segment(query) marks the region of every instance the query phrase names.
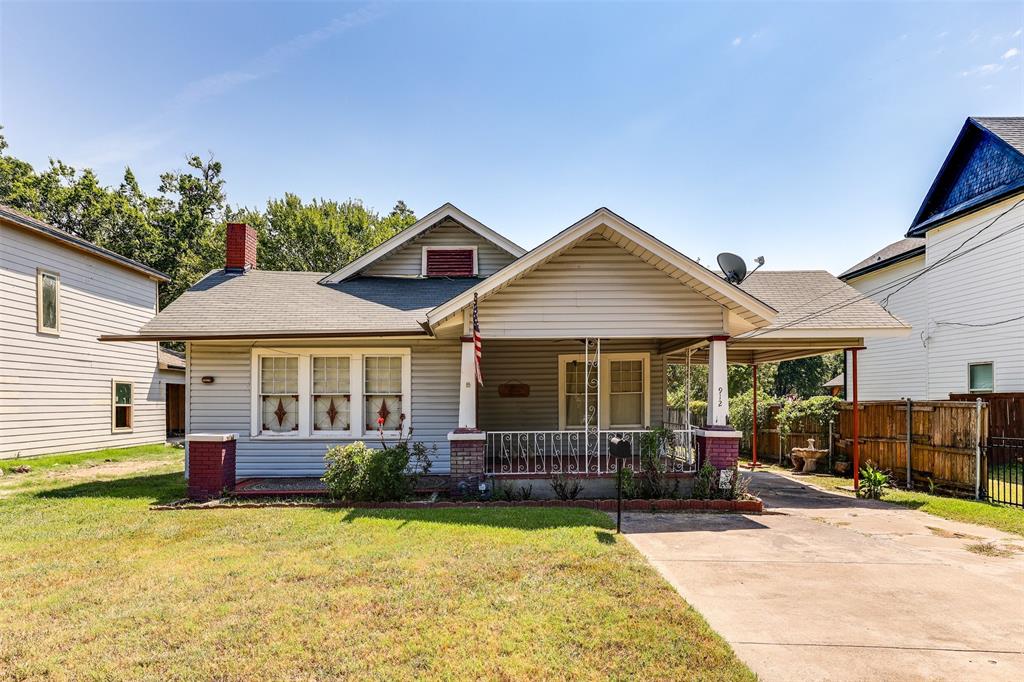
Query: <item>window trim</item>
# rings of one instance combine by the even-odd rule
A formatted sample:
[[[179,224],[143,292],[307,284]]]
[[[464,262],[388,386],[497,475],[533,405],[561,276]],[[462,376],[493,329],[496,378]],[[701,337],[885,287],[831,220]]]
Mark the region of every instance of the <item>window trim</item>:
[[[990,360],[984,361],[971,361],[967,363],[967,392],[973,394],[989,394],[995,392],[996,375],[995,370],[995,362]],[[971,386],[971,370],[973,366],[989,365],[992,369],[992,388],[986,389],[973,389]]]
[[[600,354],[600,368],[601,378],[599,392],[600,429],[610,431],[620,430],[624,431],[648,429],[650,425],[651,401],[652,397],[651,386],[651,352],[635,352],[605,353]],[[644,423],[640,425],[611,425],[610,420],[611,388],[611,376],[610,367],[612,361],[628,361],[631,360],[643,360],[643,395],[642,402]],[[565,411],[566,405],[565,381],[567,364],[572,361],[583,361],[586,357],[581,353],[575,354],[558,354],[558,416],[559,430],[567,430]]]
[[[338,438],[351,438],[358,432],[354,427],[356,423],[353,418],[356,413],[356,408],[354,402],[354,393],[353,360],[351,353],[345,352],[323,353],[310,353],[309,365],[310,377],[310,411],[309,416],[311,437]],[[316,430],[315,423],[314,376],[313,378],[314,367],[313,358],[317,357],[332,358],[345,358],[349,360],[349,385],[348,389],[349,405],[349,430]]]
[[[402,356],[402,394],[403,412],[406,416],[402,430],[384,431],[383,436],[391,439],[407,436],[412,426],[411,348],[407,347],[304,347],[273,349],[256,347],[251,350],[250,376],[251,394],[250,438],[256,440],[322,440],[355,439],[378,436],[378,431],[366,431],[363,427],[363,357],[368,355],[379,356]],[[261,427],[260,400],[260,368],[261,358],[269,355],[297,357],[299,362],[299,383],[298,430],[286,433],[263,433]],[[313,417],[312,380],[312,360],[313,356],[346,356],[350,358],[350,430],[345,432],[317,431],[312,428]]]
[[[433,246],[423,245],[421,255],[421,277],[428,277],[427,270],[427,255],[429,250],[468,250],[472,251],[473,265],[473,272],[469,277],[479,277],[479,272],[478,245],[435,245]]]
[[[36,293],[37,333],[55,336],[60,336],[61,332],[61,307],[60,303],[61,295],[61,285],[60,274],[58,271],[40,267],[36,269]],[[55,308],[56,326],[52,328],[44,327],[43,302],[43,280],[45,274],[54,277],[56,284],[55,290],[56,292]]]
[[[130,433],[134,431],[134,409],[135,405],[134,398],[134,382],[129,379],[116,377],[111,379],[110,399],[111,403],[111,433]],[[128,406],[130,408],[129,415],[129,426],[125,427],[116,427],[116,412],[118,405],[116,401],[116,388],[118,384],[128,384],[131,388],[131,401]]]

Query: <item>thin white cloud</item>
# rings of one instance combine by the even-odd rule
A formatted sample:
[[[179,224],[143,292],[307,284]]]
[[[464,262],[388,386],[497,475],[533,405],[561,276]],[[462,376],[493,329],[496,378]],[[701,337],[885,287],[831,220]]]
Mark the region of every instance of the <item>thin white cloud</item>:
[[[742,37],[736,36],[731,42],[732,47],[737,47],[741,45],[743,41]]]
[[[1011,36],[1011,38],[1017,38],[1024,34],[1024,29],[1018,28]]]
[[[1020,50],[1017,48],[1011,48],[1005,52],[1002,56],[1002,60],[1007,60],[1017,56],[1020,54]]]
[[[991,75],[1000,71],[1003,69],[1003,65],[995,63],[988,63],[961,72],[961,76],[965,77],[984,76]]]
[[[941,39],[945,38],[948,34],[948,31],[942,31],[936,35],[936,39]]]

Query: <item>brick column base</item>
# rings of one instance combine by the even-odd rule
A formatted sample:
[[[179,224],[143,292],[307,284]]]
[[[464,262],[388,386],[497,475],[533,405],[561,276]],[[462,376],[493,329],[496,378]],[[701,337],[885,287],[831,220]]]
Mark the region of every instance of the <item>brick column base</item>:
[[[450,492],[453,496],[464,497],[474,497],[478,492],[478,486],[484,480],[485,458],[485,433],[476,430],[460,429],[448,434],[450,446]]]
[[[731,430],[696,429],[696,438],[699,467],[706,461],[710,462],[715,469],[721,470],[734,468],[738,462],[741,433]]]
[[[220,497],[224,491],[233,489],[235,484],[236,470],[236,434],[192,434],[187,436],[188,458],[188,482],[187,489],[188,497],[193,500],[207,500]]]

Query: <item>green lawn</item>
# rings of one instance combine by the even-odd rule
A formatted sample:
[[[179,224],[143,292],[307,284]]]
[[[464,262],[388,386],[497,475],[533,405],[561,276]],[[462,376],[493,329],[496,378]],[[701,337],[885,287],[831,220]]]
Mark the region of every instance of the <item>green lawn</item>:
[[[1024,536],[1024,509],[985,502],[934,495],[922,492],[893,489],[887,489],[883,501],[922,511],[951,520],[973,523]],[[847,495],[851,495],[852,479],[823,474],[799,475],[798,480]],[[774,465],[765,465],[764,470],[791,473],[787,470]]]
[[[590,510],[537,508],[456,510],[237,509],[150,511],[149,504],[182,497],[181,450],[144,448],[131,451],[28,460],[34,471],[0,477],[0,617],[0,679],[337,679],[343,677],[386,679],[431,678],[546,679],[754,679],[730,649],[613,528],[608,516]]]

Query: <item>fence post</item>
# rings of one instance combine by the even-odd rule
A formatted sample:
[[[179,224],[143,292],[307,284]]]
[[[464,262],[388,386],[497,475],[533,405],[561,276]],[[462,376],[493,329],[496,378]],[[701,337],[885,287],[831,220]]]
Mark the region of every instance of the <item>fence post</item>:
[[[975,455],[976,459],[975,484],[975,500],[980,500],[980,491],[981,459],[980,436],[981,409],[982,403],[981,398],[976,398],[975,442]]]
[[[907,415],[906,424],[907,428],[906,445],[906,490],[912,490],[912,466],[911,461],[913,437],[912,431],[913,425],[912,413],[913,403],[912,399],[906,398],[906,405]]]
[[[829,474],[833,474],[833,422],[830,418],[828,425],[828,450]]]

